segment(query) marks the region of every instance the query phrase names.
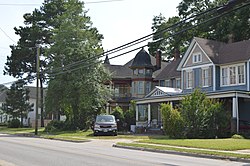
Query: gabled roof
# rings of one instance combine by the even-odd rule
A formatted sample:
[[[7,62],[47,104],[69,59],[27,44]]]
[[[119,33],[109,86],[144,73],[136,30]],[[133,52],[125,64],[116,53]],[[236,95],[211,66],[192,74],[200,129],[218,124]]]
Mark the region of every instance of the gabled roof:
[[[111,73],[113,79],[114,78],[131,78],[132,74],[133,71],[129,68],[127,66],[117,65],[103,64],[106,69]]]
[[[155,86],[155,87],[149,94],[144,97],[146,98],[156,96],[160,96],[173,95],[182,93],[182,90],[177,88],[163,87],[159,86]]]
[[[180,70],[183,65],[188,57],[192,49],[195,45],[197,43],[201,48],[214,64],[222,64],[231,63],[235,62],[246,61],[250,59],[250,40],[241,41],[233,43],[225,43],[217,41],[205,39],[204,38],[194,37],[191,43],[181,61],[177,69]]]
[[[181,59],[180,57],[179,59],[177,59],[169,63],[159,74],[159,75],[156,76],[155,80],[164,80],[172,78],[177,78],[175,77],[179,78],[181,76],[181,72],[179,71],[177,71],[178,64],[180,63]]]

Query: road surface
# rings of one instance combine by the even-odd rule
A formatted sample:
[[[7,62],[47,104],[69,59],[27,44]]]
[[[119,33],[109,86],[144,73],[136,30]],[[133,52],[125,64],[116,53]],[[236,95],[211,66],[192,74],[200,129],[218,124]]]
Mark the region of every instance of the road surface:
[[[44,139],[27,137],[22,137],[0,134],[0,166],[183,166],[181,165],[189,166],[233,166],[237,165],[246,166],[250,166],[250,164],[219,160],[201,158],[157,153],[124,149],[111,147],[115,140],[93,140],[89,142],[79,143],[68,142]]]

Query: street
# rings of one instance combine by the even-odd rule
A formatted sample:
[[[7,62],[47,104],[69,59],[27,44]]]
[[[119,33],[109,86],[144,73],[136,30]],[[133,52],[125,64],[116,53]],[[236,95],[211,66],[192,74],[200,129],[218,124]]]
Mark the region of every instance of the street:
[[[116,148],[112,148],[112,144],[118,140],[91,140],[90,142],[78,143],[60,141],[27,137],[22,137],[0,134],[0,166],[69,166],[107,166],[178,166],[182,165],[189,166],[214,166],[218,165],[229,166],[239,165],[244,166],[249,166],[250,164],[220,160],[208,159],[184,156],[148,152]]]

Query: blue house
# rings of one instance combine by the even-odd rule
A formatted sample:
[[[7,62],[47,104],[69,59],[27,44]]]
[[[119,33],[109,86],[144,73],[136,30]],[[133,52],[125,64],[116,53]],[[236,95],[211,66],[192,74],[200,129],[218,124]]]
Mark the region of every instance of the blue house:
[[[143,98],[137,100],[137,126],[147,126],[156,127],[161,126],[161,117],[159,109],[159,104],[169,102],[173,104],[177,103],[187,94],[191,93],[194,89],[199,88],[206,93],[209,98],[216,98],[224,101],[224,107],[226,112],[231,115],[231,128],[232,132],[238,132],[241,130],[240,126],[240,122],[245,121],[250,121],[250,97],[249,93],[250,83],[250,71],[249,67],[250,59],[250,40],[231,43],[226,43],[195,37],[191,42],[187,50],[181,59],[175,58],[175,60],[168,65],[159,75],[159,86],[157,87],[150,93]],[[173,89],[163,89],[162,86],[167,86]],[[139,115],[148,115],[143,118]],[[176,84],[180,82],[180,87]],[[175,84],[171,84],[171,82],[175,82]],[[143,119],[147,121],[142,121]]]

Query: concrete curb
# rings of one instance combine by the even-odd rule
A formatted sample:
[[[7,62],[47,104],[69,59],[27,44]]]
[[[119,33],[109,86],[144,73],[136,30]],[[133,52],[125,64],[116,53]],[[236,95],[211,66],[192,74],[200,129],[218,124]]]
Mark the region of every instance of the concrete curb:
[[[203,154],[191,153],[185,152],[181,152],[170,150],[160,150],[149,148],[135,147],[129,146],[125,146],[114,144],[113,147],[120,148],[128,149],[132,150],[136,150],[152,152],[161,153],[170,154],[179,155],[195,157],[205,158],[212,159],[226,160],[239,162],[250,163],[250,159],[239,158],[235,157],[229,157],[214,155]]]
[[[9,135],[23,137],[30,137],[34,138],[47,139],[52,140],[63,141],[68,142],[79,143],[90,142],[90,140],[68,140],[57,138],[47,138],[35,135],[32,133],[20,133],[16,134],[7,134]]]

